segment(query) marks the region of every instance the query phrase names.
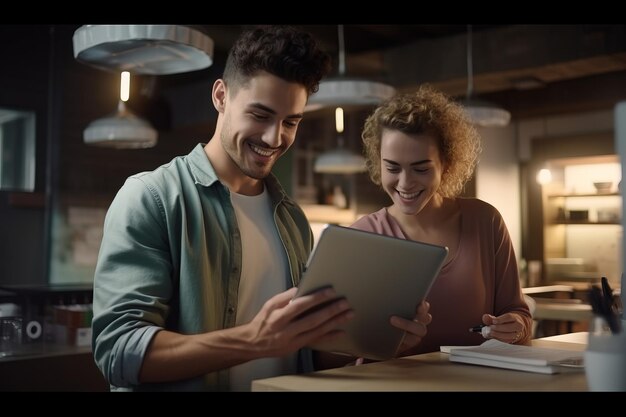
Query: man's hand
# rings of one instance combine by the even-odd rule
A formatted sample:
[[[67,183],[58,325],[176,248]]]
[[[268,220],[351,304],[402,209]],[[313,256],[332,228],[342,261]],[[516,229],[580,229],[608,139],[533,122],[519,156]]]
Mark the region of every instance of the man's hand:
[[[247,324],[251,344],[257,353],[259,357],[273,357],[282,356],[295,351],[305,346],[334,338],[342,333],[336,328],[353,318],[354,314],[345,298],[336,300],[337,295],[334,289],[330,288],[322,290],[300,297],[294,298],[297,288],[293,288],[277,295],[266,302],[260,311],[251,322]],[[302,314],[316,307],[320,307],[307,314]]]

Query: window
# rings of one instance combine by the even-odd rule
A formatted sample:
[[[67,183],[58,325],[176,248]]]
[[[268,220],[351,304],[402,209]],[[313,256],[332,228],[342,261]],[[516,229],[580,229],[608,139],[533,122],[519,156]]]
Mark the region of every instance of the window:
[[[35,183],[35,112],[18,111],[0,108],[0,189],[16,191],[34,191]]]

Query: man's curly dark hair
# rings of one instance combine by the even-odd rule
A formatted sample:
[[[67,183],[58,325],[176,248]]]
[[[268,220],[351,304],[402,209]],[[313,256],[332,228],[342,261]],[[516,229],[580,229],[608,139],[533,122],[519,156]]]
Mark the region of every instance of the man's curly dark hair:
[[[325,52],[320,50],[314,38],[308,33],[299,31],[292,27],[284,26],[268,26],[246,31],[239,37],[230,51],[227,59],[223,77],[227,85],[235,91],[260,71],[264,71],[290,82],[294,82],[305,86],[309,96],[318,90],[320,80],[330,72],[330,56]]]

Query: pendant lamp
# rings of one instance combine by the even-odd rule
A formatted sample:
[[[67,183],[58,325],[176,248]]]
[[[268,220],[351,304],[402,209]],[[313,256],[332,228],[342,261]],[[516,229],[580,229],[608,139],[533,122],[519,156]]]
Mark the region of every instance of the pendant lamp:
[[[83,25],[74,32],[73,39],[74,57],[79,61],[97,68],[112,71],[131,71],[136,74],[155,75],[165,75],[195,71],[209,67],[213,62],[213,40],[203,32],[187,26],[175,25]],[[125,105],[126,98],[121,99],[115,114],[92,122],[84,131],[83,138],[86,144],[122,149],[127,148],[148,148],[156,145],[158,132],[146,121],[133,114]],[[129,82],[130,73],[126,72]]]
[[[342,25],[338,25],[339,77],[334,79],[330,79],[320,82],[319,91],[311,96],[305,111],[318,109],[323,107],[336,106],[335,119],[338,147],[332,150],[323,153],[315,160],[314,171],[319,173],[338,174],[349,174],[366,172],[365,160],[362,155],[353,152],[346,148],[343,134],[344,128],[344,114],[342,105],[376,105],[395,94],[395,89],[388,85],[378,82],[354,78],[346,78],[344,30]]]
[[[323,80],[320,84],[317,92],[310,96],[305,111],[310,111],[319,109],[325,107],[355,105],[376,105],[394,95],[396,90],[392,86],[379,82],[358,78],[346,77],[344,30],[343,25],[338,25],[338,77],[334,77]]]
[[[338,174],[350,174],[364,172],[366,171],[366,165],[364,157],[349,150],[344,147],[344,141],[343,132],[344,128],[343,109],[339,106],[335,112],[335,117],[336,129],[338,136],[338,148],[323,153],[317,157],[314,166],[314,171],[319,173]]]
[[[158,133],[148,122],[136,116],[126,107],[125,102],[129,99],[130,83],[130,72],[122,72],[121,79],[120,96],[120,100],[118,104],[117,112],[110,116],[93,121],[86,128],[83,133],[83,139],[86,144],[121,149],[126,149],[149,148],[156,145]]]
[[[73,41],[74,57],[79,61],[102,69],[116,71],[131,71],[136,74],[161,75],[181,73],[199,70],[209,67],[212,63],[214,43],[210,37],[200,31],[187,26],[175,25],[83,25],[73,33]]]
[[[473,62],[472,39],[472,30],[471,25],[468,25],[467,44],[467,78],[468,76],[466,99],[461,102],[473,123],[479,126],[486,127],[491,127],[495,126],[500,127],[508,125],[511,116],[509,112],[493,103],[487,101],[472,98],[473,88]]]

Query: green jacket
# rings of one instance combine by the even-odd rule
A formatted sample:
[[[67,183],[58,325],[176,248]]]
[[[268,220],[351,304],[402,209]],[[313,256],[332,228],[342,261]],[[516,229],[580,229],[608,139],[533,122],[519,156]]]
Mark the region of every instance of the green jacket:
[[[166,329],[185,334],[195,334],[233,327],[235,323],[242,258],[241,239],[228,188],[220,182],[204,151],[202,144],[198,144],[187,156],[179,157],[151,172],[145,172],[129,177],[114,199],[107,213],[94,282],[93,350],[96,363],[114,391],[122,387],[135,390],[229,390],[229,369],[176,383],[138,384],[138,376],[147,347],[158,329]],[[313,244],[312,232],[303,211],[286,194],[274,176],[270,175],[265,181],[274,209],[274,220],[287,254],[291,274],[285,278],[288,287],[297,286]],[[311,351],[305,349],[299,353],[299,371],[312,371]]]

